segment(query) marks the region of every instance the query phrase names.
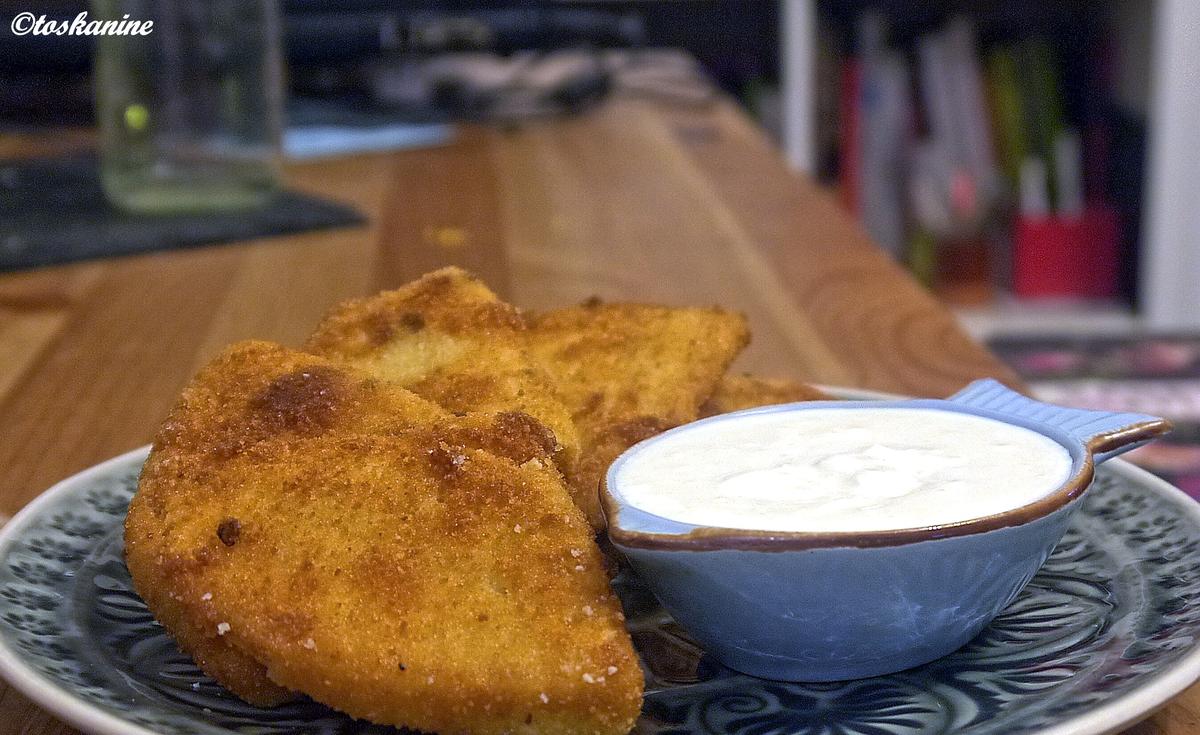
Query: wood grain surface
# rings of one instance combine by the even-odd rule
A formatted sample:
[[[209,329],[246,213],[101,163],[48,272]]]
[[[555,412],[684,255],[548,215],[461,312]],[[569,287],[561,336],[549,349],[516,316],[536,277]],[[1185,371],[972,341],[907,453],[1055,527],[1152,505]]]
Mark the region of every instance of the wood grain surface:
[[[825,190],[787,170],[779,153],[732,103],[683,112],[633,100],[614,100],[584,116],[499,129],[468,127],[449,146],[291,165],[291,186],[354,205],[370,218],[365,226],[0,275],[0,514],[11,515],[54,481],[148,441],[191,373],[229,342],[253,336],[297,345],[325,309],[339,300],[394,286],[445,263],[468,266],[519,307],[541,309],[589,298],[720,305],[747,313],[754,339],[735,367],[769,375],[922,395],[945,396],[975,377],[994,376],[1016,385],[1015,375],[958,329],[950,313],[877,250]],[[72,731],[7,687],[0,687],[0,733],[59,734]],[[1194,687],[1129,733],[1173,735],[1200,731],[1200,688]],[[0,141],[0,156],[53,150],[44,141]]]

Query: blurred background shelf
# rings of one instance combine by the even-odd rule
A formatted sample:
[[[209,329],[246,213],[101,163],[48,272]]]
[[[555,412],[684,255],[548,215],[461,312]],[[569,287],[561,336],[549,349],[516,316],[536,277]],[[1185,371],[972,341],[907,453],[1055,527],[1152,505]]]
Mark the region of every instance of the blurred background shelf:
[[[1139,330],[1144,324],[1128,304],[1110,301],[1049,300],[1033,302],[1024,301],[1008,296],[999,296],[992,304],[972,307],[955,307],[953,311],[960,324],[973,337],[981,341],[999,335],[1037,335],[1049,333],[1073,333],[1094,335],[1125,334]]]
[[[941,244],[959,238],[924,226],[921,196],[937,190],[938,149],[949,150],[949,209],[954,208],[955,164],[968,174],[966,192],[985,199],[977,223],[965,239],[983,243],[973,277],[985,282],[987,293],[955,291],[938,294],[950,301],[978,302],[959,311],[971,329],[1079,328],[1184,329],[1200,327],[1200,198],[1194,183],[1200,176],[1200,149],[1191,130],[1200,108],[1200,44],[1200,4],[1189,0],[988,3],[975,0],[782,0],[780,24],[781,64],[778,130],[790,164],[834,186],[873,237],[937,290],[939,259],[964,257]],[[1012,292],[1078,288],[1081,282],[1118,302],[1109,308],[1024,305]],[[999,170],[1002,190],[989,204],[980,166]],[[1065,274],[1085,257],[1096,261],[1077,273]],[[1082,216],[1070,213],[1081,197],[1086,200]],[[1024,125],[1024,141],[1013,132],[1015,119]],[[1022,262],[1038,277],[1022,279]],[[1079,187],[1070,192],[1071,164]],[[954,161],[956,135],[964,154]]]

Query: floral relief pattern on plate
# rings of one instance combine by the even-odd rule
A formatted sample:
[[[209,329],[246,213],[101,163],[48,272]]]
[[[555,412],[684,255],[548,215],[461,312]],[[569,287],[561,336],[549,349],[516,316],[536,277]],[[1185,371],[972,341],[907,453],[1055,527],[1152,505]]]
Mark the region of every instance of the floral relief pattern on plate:
[[[917,669],[874,679],[822,684],[768,682],[732,672],[713,661],[674,623],[637,579],[626,572],[616,582],[647,676],[647,697],[637,733],[668,735],[700,733],[759,735],[906,735],[918,733],[1028,733],[1067,723],[1148,685],[1196,649],[1200,628],[1200,527],[1192,514],[1180,512],[1185,499],[1143,487],[1132,472],[1105,469],[1073,520],[1069,531],[1040,572],[998,619],[962,650]],[[200,672],[158,625],[133,590],[122,558],[122,521],[144,455],[130,454],[62,484],[7,540],[0,552],[0,641],[4,655],[41,677],[38,686],[56,689],[131,726],[169,735],[188,733],[383,733],[391,730],[356,721],[307,700],[263,710],[242,703]]]

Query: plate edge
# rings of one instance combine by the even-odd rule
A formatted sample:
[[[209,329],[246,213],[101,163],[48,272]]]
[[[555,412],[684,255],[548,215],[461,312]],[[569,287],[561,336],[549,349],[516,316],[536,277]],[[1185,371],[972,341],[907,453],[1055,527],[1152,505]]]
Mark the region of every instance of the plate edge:
[[[99,735],[159,735],[152,730],[119,717],[76,697],[56,682],[33,669],[8,645],[4,637],[0,635],[0,676],[12,687],[50,715],[82,731]],[[47,506],[60,495],[93,475],[106,473],[112,466],[145,460],[151,445],[145,445],[94,465],[59,481],[30,501],[0,530],[0,558],[5,558],[19,533]]]
[[[1200,679],[1200,643],[1168,672],[1153,675],[1141,689],[1121,695],[1092,710],[1041,731],[1044,735],[1106,735],[1118,732],[1144,719]],[[0,636],[0,677],[52,716],[82,730],[100,735],[158,735],[154,731],[116,716],[65,691],[55,682],[29,668]],[[29,502],[0,530],[0,558],[6,555],[18,532],[58,495],[94,474],[102,474],[111,466],[133,461],[140,455],[143,462],[151,447],[144,445],[87,468],[56,483]],[[1166,481],[1127,461],[1116,459],[1107,463],[1107,467],[1144,485],[1150,484],[1156,493],[1169,499],[1191,517],[1196,528],[1200,528],[1200,503]],[[872,390],[819,385],[820,389],[843,398],[854,399],[881,399],[904,398],[899,395]]]

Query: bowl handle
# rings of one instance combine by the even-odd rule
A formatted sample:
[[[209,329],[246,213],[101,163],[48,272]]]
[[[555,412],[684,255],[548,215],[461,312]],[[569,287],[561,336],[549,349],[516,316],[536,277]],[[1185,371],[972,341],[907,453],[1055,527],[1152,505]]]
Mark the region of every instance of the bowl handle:
[[[1062,407],[1037,401],[1012,390],[992,379],[976,380],[947,400],[952,402],[986,410],[999,414],[1057,427],[1076,439],[1092,453],[1096,464],[1141,445],[1171,430],[1171,422],[1162,418],[1144,414],[1095,411]]]

